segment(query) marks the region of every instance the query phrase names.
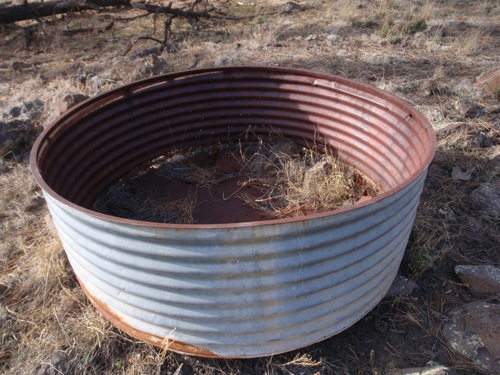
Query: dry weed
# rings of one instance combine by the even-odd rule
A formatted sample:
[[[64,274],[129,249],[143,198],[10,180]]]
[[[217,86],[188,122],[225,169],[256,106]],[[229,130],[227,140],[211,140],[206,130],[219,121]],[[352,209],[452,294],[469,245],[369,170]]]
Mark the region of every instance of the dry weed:
[[[485,30],[482,28],[477,28],[468,32],[464,35],[459,35],[453,45],[456,55],[466,57],[471,57],[475,55],[480,52],[483,47],[486,34]]]
[[[258,187],[262,192],[262,197],[256,198],[244,193],[239,195],[246,203],[275,217],[301,216],[309,212],[326,211],[332,210],[355,203],[360,196],[356,185],[354,173],[338,158],[329,153],[325,154],[314,149],[305,147],[299,152],[293,152],[297,147],[285,139],[278,142],[269,144],[260,141],[255,149],[255,145],[240,145],[240,152],[242,171],[249,176],[248,185]]]
[[[357,3],[353,1],[347,0],[342,0],[336,4],[332,2],[329,6],[326,7],[325,11],[328,16],[333,18],[333,17],[337,16],[343,21],[351,23],[355,23],[360,16],[360,9]]]
[[[190,194],[185,198],[166,202],[153,199],[147,190],[142,189],[127,185],[127,183],[120,181],[109,188],[102,194],[98,198],[93,207],[95,211],[110,215],[137,220],[149,221],[163,223],[191,224],[196,223],[193,214],[196,205],[196,197]]]
[[[275,19],[271,19],[261,24],[258,24],[251,29],[250,33],[253,38],[253,42],[250,46],[250,48],[257,49],[266,49],[273,46],[277,45],[283,38],[293,30],[293,23],[287,20]]]
[[[390,42],[394,42],[399,41],[404,38],[419,31],[425,30],[427,28],[427,24],[434,11],[434,3],[428,1],[415,11],[409,11],[400,5],[391,3],[388,1],[383,0],[380,4],[374,23],[379,23],[379,28],[376,33],[381,37],[388,38]]]

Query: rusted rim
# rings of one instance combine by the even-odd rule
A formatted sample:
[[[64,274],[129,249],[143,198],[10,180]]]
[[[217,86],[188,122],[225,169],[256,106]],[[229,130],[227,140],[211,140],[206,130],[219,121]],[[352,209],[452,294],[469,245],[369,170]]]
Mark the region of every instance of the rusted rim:
[[[341,77],[319,72],[302,69],[254,66],[226,66],[228,67],[195,69],[166,74],[141,80],[109,91],[84,101],[66,112],[59,118],[46,127],[37,139],[33,146],[30,157],[30,161],[32,172],[37,183],[47,192],[57,200],[72,208],[97,218],[126,224],[153,227],[193,229],[226,228],[272,225],[295,222],[335,215],[374,203],[384,199],[408,185],[424,173],[432,160],[436,149],[436,138],[432,127],[425,117],[413,108],[410,104],[394,95],[369,85]],[[356,91],[361,91],[367,95],[366,101],[374,102],[378,99],[384,99],[383,101],[401,109],[408,114],[407,118],[425,129],[427,137],[426,142],[426,156],[409,178],[384,192],[375,198],[346,207],[332,211],[310,214],[305,216],[249,222],[222,224],[178,224],[158,223],[126,219],[99,213],[74,203],[57,193],[44,179],[38,166],[39,155],[46,147],[50,147],[51,142],[60,130],[59,126],[70,120],[74,120],[83,109],[91,110],[104,107],[123,97],[133,96],[133,94],[166,82],[171,82],[207,74],[228,73],[233,72],[251,72],[285,75],[289,74],[306,78],[311,80],[311,85],[327,88],[334,87],[335,83],[351,87]],[[357,93],[352,93],[352,97],[357,97]],[[104,105],[98,105],[104,101]]]

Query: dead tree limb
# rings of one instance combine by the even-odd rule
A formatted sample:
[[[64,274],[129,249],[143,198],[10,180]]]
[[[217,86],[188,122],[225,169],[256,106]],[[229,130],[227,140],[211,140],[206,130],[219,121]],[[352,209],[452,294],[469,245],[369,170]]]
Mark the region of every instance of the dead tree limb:
[[[11,23],[24,20],[33,19],[39,19],[48,16],[64,13],[75,10],[87,10],[108,7],[130,6],[130,0],[64,0],[62,1],[54,1],[35,3],[27,3],[19,5],[4,7],[0,8],[0,23]]]
[[[148,11],[148,12],[156,14],[161,14],[161,13],[174,16],[175,17],[183,17],[187,19],[194,28],[195,22],[203,18],[210,18],[232,20],[241,20],[248,17],[241,18],[243,17],[225,16],[215,15],[208,12],[198,12],[191,9],[189,10],[184,10],[177,8],[173,8],[170,6],[165,7],[142,3],[132,2],[131,5],[135,8]]]
[[[216,15],[206,11],[200,12],[194,10],[195,6],[199,4],[202,0],[195,0],[189,10],[184,10],[177,8],[172,8],[172,3],[165,7],[142,3],[133,2],[131,3],[132,7],[146,11],[155,14],[165,14],[177,17],[183,17],[187,19],[194,28],[195,26],[195,22],[202,18],[211,19],[218,19],[240,21],[238,20],[251,19],[259,16],[266,15],[287,14],[296,11],[303,11],[304,7],[292,2],[288,2],[283,6],[281,10],[267,13],[240,17],[234,16]]]

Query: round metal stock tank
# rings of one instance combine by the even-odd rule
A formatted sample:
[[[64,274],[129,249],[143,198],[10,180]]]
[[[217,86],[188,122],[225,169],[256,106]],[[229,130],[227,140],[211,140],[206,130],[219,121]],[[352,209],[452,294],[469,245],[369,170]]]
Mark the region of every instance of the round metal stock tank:
[[[288,351],[320,341],[349,327],[371,310],[385,295],[396,274],[405,249],[416,212],[427,169],[435,150],[435,136],[427,120],[406,102],[370,86],[336,76],[303,70],[259,67],[225,67],[173,73],[136,82],[88,100],[67,112],[41,134],[32,150],[31,163],[33,174],[43,189],[48,205],[71,264],[83,289],[96,308],[117,326],[137,338],[174,351],[208,357],[259,357]],[[375,198],[335,211],[285,219],[232,224],[192,225],[161,224],[123,219],[94,212],[90,208],[102,190],[135,167],[172,150],[237,141],[250,126],[255,134],[265,136],[272,129],[301,144],[323,140],[349,164],[373,180],[384,193]]]

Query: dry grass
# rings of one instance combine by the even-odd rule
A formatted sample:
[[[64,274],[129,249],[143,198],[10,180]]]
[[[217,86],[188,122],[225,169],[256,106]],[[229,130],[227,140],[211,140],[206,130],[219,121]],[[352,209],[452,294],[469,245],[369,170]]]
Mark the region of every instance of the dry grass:
[[[194,210],[196,206],[196,198],[190,194],[184,198],[171,201],[163,201],[153,199],[148,190],[137,188],[127,185],[127,182],[120,182],[113,185],[100,195],[93,207],[95,211],[110,215],[137,220],[165,223],[186,224],[191,224],[196,223],[194,216]]]
[[[398,40],[395,38],[403,38],[427,28],[427,23],[433,14],[434,12],[434,3],[428,1],[416,10],[402,9],[396,4],[384,0],[380,4],[380,6],[375,18],[377,19],[380,25],[376,35],[378,35],[393,41]]]
[[[477,55],[481,50],[484,46],[486,32],[483,28],[479,27],[471,30],[464,34],[458,36],[454,44],[454,50],[458,56],[462,56],[471,57]]]
[[[293,23],[288,20],[274,19],[270,19],[251,28],[250,33],[253,39],[253,43],[250,44],[250,48],[259,49],[267,49],[270,47],[276,46],[282,39],[285,36],[290,33],[293,29]]]
[[[256,148],[252,146],[242,147],[240,155],[243,167],[242,171],[249,176],[248,185],[257,187],[263,192],[262,197],[256,198],[247,194],[241,194],[242,199],[250,205],[272,216],[280,218],[294,216],[302,216],[306,213],[327,211],[336,209],[353,204],[360,198],[359,186],[356,186],[355,175],[342,161],[331,154],[323,154],[313,148],[304,147],[300,152],[294,152],[290,150],[298,150],[297,146],[284,139],[276,143],[269,144],[264,142],[258,143]],[[252,150],[249,154],[248,149]]]
[[[233,63],[280,65],[314,69],[337,74],[388,89],[433,115],[429,117],[436,127],[457,122],[463,123],[488,140],[481,148],[468,144],[471,133],[455,133],[439,136],[438,152],[441,159],[432,164],[406,254],[400,272],[420,284],[421,290],[412,295],[385,299],[370,314],[348,330],[322,343],[288,354],[255,360],[208,360],[191,358],[167,352],[136,341],[114,328],[89,304],[75,280],[61,245],[46,220],[47,209],[27,167],[25,155],[3,155],[0,166],[0,372],[6,374],[172,374],[181,363],[189,364],[197,374],[382,374],[391,368],[423,366],[429,359],[437,360],[463,374],[480,374],[486,372],[450,349],[441,334],[441,327],[454,306],[486,297],[471,293],[464,285],[456,282],[452,267],[457,264],[500,264],[499,254],[491,250],[500,247],[498,219],[479,214],[468,202],[468,196],[483,182],[499,183],[499,172],[489,161],[492,146],[500,144],[497,114],[488,114],[476,120],[457,115],[454,104],[458,98],[470,98],[485,108],[498,104],[497,99],[477,92],[471,86],[478,75],[498,64],[498,34],[492,31],[500,15],[500,8],[496,1],[474,2],[454,2],[364,1],[307,2],[305,12],[268,16],[264,13],[278,9],[283,2],[228,1],[209,0],[223,14],[260,15],[243,21],[203,20],[195,32],[186,22],[177,19],[174,30],[175,52],[159,54],[164,71]],[[160,21],[155,29],[151,17],[125,22],[116,21],[113,30],[68,38],[61,32],[62,26],[108,22],[103,16],[123,16],[124,12],[104,11],[60,17],[36,30],[31,47],[26,51],[24,30],[16,28],[1,29],[0,104],[2,111],[28,100],[40,99],[45,102],[58,91],[71,90],[91,95],[154,73],[148,49],[158,47],[157,43],[136,39],[145,35],[161,37]],[[280,163],[284,167],[274,175],[299,183],[276,196],[293,193],[291,201],[297,201],[304,184],[301,163]],[[150,201],[149,214],[163,218],[168,212],[191,207],[195,202],[187,200],[175,208]],[[420,94],[416,83],[430,78],[441,88],[427,96]],[[450,173],[453,166],[472,173],[470,181],[454,181]],[[204,176],[196,171],[202,184],[218,183],[207,170]],[[370,55],[391,57],[385,64],[361,57]],[[277,192],[274,182],[269,184],[271,191]],[[190,208],[181,215],[189,218]],[[173,6],[186,5],[175,0]],[[285,211],[288,206],[274,205]],[[306,40],[311,33],[317,37]]]

